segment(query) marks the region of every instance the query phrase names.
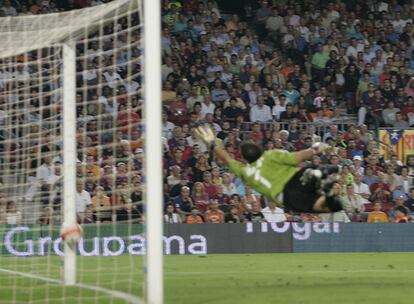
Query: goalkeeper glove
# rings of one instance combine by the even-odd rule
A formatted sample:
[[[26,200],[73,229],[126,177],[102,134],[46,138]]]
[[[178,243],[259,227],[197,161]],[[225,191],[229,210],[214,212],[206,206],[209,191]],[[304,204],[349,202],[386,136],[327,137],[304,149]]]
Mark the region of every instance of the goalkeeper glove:
[[[314,143],[312,146],[313,151],[314,149],[315,154],[321,153],[333,147],[331,147],[331,146],[325,143],[319,142],[318,143]]]
[[[216,137],[213,132],[211,128],[205,128],[201,126],[199,126],[195,131],[197,137],[207,144],[208,147],[213,147],[216,145],[221,146],[222,144],[221,140],[217,138]]]

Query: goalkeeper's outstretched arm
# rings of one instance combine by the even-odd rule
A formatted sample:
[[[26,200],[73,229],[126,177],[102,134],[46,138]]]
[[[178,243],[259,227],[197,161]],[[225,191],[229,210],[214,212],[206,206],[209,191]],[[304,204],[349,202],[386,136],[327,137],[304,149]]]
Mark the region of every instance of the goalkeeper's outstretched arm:
[[[316,143],[312,145],[312,147],[307,149],[296,152],[295,152],[297,163],[299,164],[307,160],[309,160],[315,155],[325,151],[331,148],[332,147],[327,144],[323,143]]]
[[[213,132],[210,128],[205,129],[205,128],[201,126],[196,129],[196,134],[198,138],[205,142],[208,146],[213,148],[213,150],[217,157],[221,159],[226,165],[228,165],[234,160],[225,149],[222,148],[222,145],[216,137]]]
[[[226,150],[222,147],[221,143],[215,136],[212,130],[209,128],[206,129],[200,126],[196,131],[197,136],[206,143],[209,147],[213,147],[213,149],[217,157],[221,159],[227,166],[234,160]],[[316,154],[320,153],[332,147],[324,143],[315,143],[311,148],[304,150],[299,151],[294,153],[298,164],[310,159]]]
[[[234,160],[225,149],[218,145],[214,146],[214,151],[217,157],[221,159],[226,165],[229,165],[231,161],[233,161]]]

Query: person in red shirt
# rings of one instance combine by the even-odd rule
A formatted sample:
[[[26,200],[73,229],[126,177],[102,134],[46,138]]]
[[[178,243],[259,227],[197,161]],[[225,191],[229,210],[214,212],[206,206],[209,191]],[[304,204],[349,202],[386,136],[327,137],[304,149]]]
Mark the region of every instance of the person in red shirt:
[[[373,201],[377,201],[381,203],[386,203],[390,201],[391,190],[390,189],[389,185],[384,182],[384,175],[382,172],[378,173],[378,181],[375,183],[371,185],[370,190],[372,194],[371,199]]]
[[[384,84],[385,80],[389,80],[391,77],[390,71],[390,67],[387,63],[386,65],[385,63],[383,73],[382,72],[379,76],[379,82],[381,85]]]
[[[176,98],[172,103],[171,101],[170,106],[169,111],[170,109],[169,121],[175,124],[176,125],[181,126],[184,124],[188,123],[189,119],[188,111],[186,103],[184,101],[182,94],[178,93],[177,93]]]
[[[401,114],[409,118],[413,115],[414,115],[414,106],[413,97],[408,97],[406,101],[406,104],[401,107]]]
[[[203,184],[206,192],[210,198],[217,194],[217,192],[216,185],[212,183],[211,173],[209,171],[205,171],[203,175]]]
[[[130,134],[132,131],[137,129],[140,118],[138,114],[127,109],[126,105],[122,104],[119,105],[119,106],[117,118],[117,127],[122,128],[122,132],[125,134]]]
[[[258,123],[254,123],[252,127],[252,130],[249,134],[248,138],[253,141],[259,145],[261,145],[263,141],[264,135],[263,137],[263,133],[260,128],[260,124]]]

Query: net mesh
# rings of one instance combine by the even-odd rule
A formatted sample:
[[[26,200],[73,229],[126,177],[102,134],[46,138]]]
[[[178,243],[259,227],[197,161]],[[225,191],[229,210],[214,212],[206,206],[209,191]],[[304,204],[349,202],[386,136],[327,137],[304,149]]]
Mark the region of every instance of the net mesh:
[[[0,18],[0,159],[1,181],[0,198],[0,225],[0,236],[4,241],[0,248],[0,278],[5,283],[0,285],[1,303],[112,303],[138,301],[135,295],[142,295],[143,279],[141,259],[137,256],[146,253],[140,224],[143,220],[142,187],[143,140],[141,132],[141,11],[139,1],[118,0],[100,6],[67,12],[37,16]],[[76,99],[77,179],[76,208],[78,222],[83,225],[84,236],[80,243],[77,278],[82,286],[67,288],[60,285],[62,274],[62,245],[58,235],[63,218],[63,130],[63,46],[67,40],[76,43]]]

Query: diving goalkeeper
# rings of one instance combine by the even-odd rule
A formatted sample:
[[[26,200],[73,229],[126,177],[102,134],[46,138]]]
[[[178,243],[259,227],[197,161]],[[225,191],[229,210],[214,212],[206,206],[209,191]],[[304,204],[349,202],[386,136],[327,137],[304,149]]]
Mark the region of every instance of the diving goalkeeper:
[[[202,127],[198,127],[196,131],[199,138],[214,149],[215,154],[238,176],[257,191],[263,195],[270,201],[283,205],[286,212],[327,213],[334,212],[342,210],[342,206],[338,198],[340,187],[336,180],[336,175],[328,173],[324,175],[321,170],[315,170],[308,168],[301,168],[300,164],[307,160],[311,159],[313,155],[320,153],[331,147],[323,143],[314,144],[311,148],[292,153],[282,150],[272,150],[263,152],[261,148],[253,142],[245,141],[241,143],[240,147],[241,155],[246,164],[233,159],[217,142],[217,140],[211,129],[206,129]],[[322,182],[321,178],[325,178]]]

